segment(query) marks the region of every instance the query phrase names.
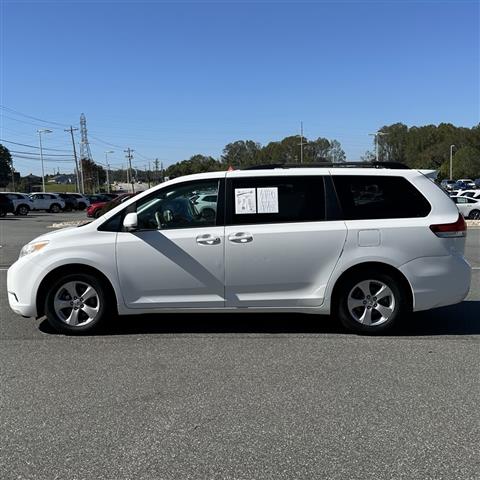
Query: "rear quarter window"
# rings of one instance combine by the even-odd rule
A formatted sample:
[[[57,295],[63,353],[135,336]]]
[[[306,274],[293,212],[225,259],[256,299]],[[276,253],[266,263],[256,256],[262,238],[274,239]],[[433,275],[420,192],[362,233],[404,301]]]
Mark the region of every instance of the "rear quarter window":
[[[425,217],[431,212],[431,206],[424,196],[407,180],[403,177],[383,176],[362,176],[339,175],[332,177],[343,213],[343,218],[347,220],[405,218]]]

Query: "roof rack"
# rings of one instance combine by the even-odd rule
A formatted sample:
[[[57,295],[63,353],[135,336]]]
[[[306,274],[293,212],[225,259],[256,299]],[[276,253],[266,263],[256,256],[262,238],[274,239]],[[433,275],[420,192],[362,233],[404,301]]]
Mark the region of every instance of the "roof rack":
[[[292,163],[264,164],[254,165],[246,168],[242,168],[242,170],[259,170],[281,168],[285,169],[292,168],[374,168],[379,169],[383,168],[388,169],[411,169],[406,165],[399,162],[343,162],[339,163],[325,162],[320,162],[318,163]]]

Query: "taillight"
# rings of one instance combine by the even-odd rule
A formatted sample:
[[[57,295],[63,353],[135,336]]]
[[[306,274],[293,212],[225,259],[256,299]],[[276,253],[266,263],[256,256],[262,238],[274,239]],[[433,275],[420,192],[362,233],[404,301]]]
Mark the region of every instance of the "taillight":
[[[441,238],[448,238],[465,237],[466,235],[467,225],[464,219],[463,215],[459,214],[458,219],[454,223],[440,224],[430,225],[430,228],[435,235]]]

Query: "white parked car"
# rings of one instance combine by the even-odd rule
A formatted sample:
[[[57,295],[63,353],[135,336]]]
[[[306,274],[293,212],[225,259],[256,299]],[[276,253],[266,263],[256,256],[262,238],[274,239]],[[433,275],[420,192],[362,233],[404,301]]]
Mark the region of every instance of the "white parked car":
[[[192,198],[193,203],[200,214],[204,214],[204,216],[210,215],[212,218],[216,215],[217,205],[217,193],[204,193],[196,195]]]
[[[462,190],[457,193],[457,195],[461,196],[465,196],[471,198],[480,198],[480,189],[476,190]]]
[[[54,194],[41,192],[39,193],[32,193],[30,196],[33,202],[33,210],[43,210],[48,211],[53,213],[57,213],[65,208],[65,203],[63,199]]]
[[[87,225],[46,233],[23,247],[19,259],[8,269],[7,286],[10,306],[18,314],[29,317],[45,317],[59,332],[80,333],[93,329],[111,314],[128,315],[148,313],[197,312],[300,312],[314,314],[334,314],[349,330],[373,334],[388,329],[411,311],[419,311],[461,302],[469,292],[471,268],[464,258],[466,223],[449,197],[433,182],[416,170],[381,168],[268,168],[191,175],[163,183],[128,200]],[[190,198],[198,191],[217,191],[216,217],[200,215]]]
[[[460,212],[465,218],[474,219],[480,219],[480,200],[458,195],[458,196],[451,197]]]
[[[15,215],[26,216],[33,208],[33,202],[30,197],[26,194],[19,193],[15,192],[6,192],[5,195],[10,199],[11,199],[14,207],[14,211]]]

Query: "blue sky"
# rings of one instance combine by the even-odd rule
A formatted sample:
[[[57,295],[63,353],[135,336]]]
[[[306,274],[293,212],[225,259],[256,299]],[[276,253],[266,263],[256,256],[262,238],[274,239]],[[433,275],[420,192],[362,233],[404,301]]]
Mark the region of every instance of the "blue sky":
[[[304,2],[244,1],[188,2],[134,1],[32,2],[4,0],[1,7],[1,81],[0,104],[10,110],[0,109],[0,138],[30,145],[38,145],[37,129],[43,126],[54,130],[44,138],[44,147],[67,151],[48,152],[68,155],[71,144],[62,126],[34,120],[15,112],[62,124],[78,126],[80,112],[85,112],[94,160],[104,161],[104,150],[114,150],[110,162],[118,167],[125,162],[123,148],[134,148],[134,164],[141,168],[156,156],[166,165],[198,153],[219,157],[225,144],[238,139],[252,139],[264,144],[298,132],[302,120],[307,138],[325,137],[340,140],[349,160],[356,160],[372,145],[368,133],[394,121],[414,125],[447,122],[470,127],[480,122],[480,72],[479,3],[475,1],[370,1]],[[40,172],[39,161],[17,158],[14,163],[21,173]],[[48,163],[47,172],[72,170],[71,163]],[[7,144],[12,150],[38,152],[34,149]]]

